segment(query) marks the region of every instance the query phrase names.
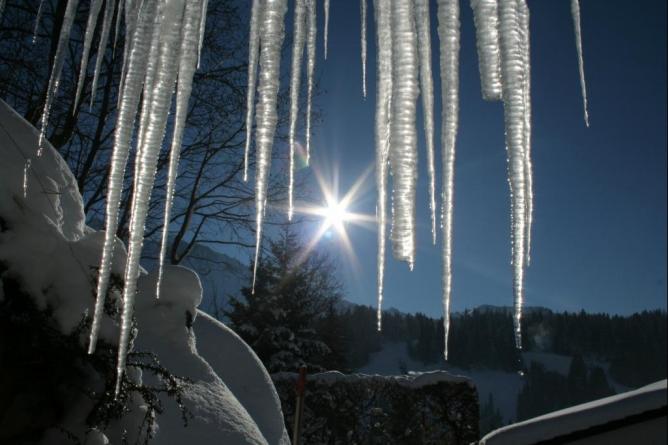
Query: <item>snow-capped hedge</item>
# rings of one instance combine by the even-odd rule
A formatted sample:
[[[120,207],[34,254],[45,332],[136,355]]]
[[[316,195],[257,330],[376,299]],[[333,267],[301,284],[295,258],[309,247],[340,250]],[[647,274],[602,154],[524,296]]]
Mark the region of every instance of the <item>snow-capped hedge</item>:
[[[346,375],[334,371],[307,376],[301,438],[300,443],[311,444],[362,444],[373,443],[392,444],[427,443],[468,444],[477,440],[479,414],[477,393],[470,380],[441,371],[395,376],[366,375],[360,374]],[[286,427],[292,432],[295,410],[297,373],[278,373],[271,375],[282,403]]]

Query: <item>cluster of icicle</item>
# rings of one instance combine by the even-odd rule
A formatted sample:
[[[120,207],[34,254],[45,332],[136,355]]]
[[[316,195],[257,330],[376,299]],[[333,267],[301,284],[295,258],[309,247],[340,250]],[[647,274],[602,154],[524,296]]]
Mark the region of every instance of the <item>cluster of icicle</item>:
[[[94,352],[108,288],[125,171],[133,139],[137,140],[127,261],[124,280],[121,337],[119,343],[117,393],[124,373],[146,216],[173,95],[177,98],[170,152],[166,201],[159,268],[161,278],[173,195],[189,97],[202,46],[207,0],[105,0],[105,4],[90,97],[94,103],[98,75],[115,16],[114,49],[122,16],[125,27],[125,47],[106,207],[106,231],[88,352]],[[387,185],[388,174],[392,175],[391,243],[395,258],[408,262],[412,269],[415,255],[415,190],[417,179],[417,139],[415,116],[421,86],[429,181],[432,239],[436,239],[436,210],[433,99],[429,0],[374,0],[377,48],[375,143],[378,196],[378,329],[381,325],[388,192]],[[512,253],[514,277],[516,344],[521,347],[520,325],[523,296],[524,270],[529,261],[532,206],[529,16],[526,0],[471,0],[475,23],[483,98],[502,101],[504,105],[508,173],[512,199]],[[247,180],[251,129],[255,120],[256,172],[256,271],[276,124],[281,55],[287,0],[252,0],[249,47],[247,131],[244,176]],[[441,126],[443,175],[442,188],[443,288],[446,358],[451,286],[452,219],[455,146],[458,122],[459,47],[460,43],[459,0],[437,0],[438,30],[443,113]],[[306,117],[306,155],[308,160],[311,147],[311,105],[316,47],[316,0],[296,0],[290,87],[290,150],[289,215],[293,213],[294,163],[302,55],[306,45],[307,104]],[[51,109],[56,93],[79,0],[68,0],[46,94],[37,157],[42,153]],[[81,100],[91,47],[103,0],[90,0],[90,4],[75,101]],[[579,0],[571,0],[585,114],[588,121],[582,54]],[[366,89],[366,0],[361,0],[362,30],[363,93]],[[326,58],[330,0],[324,0],[324,53]],[[25,188],[31,159],[27,159]],[[0,0],[0,18],[6,2]],[[136,121],[139,133],[132,138]]]
[[[435,194],[433,92],[429,0],[374,0],[377,46],[376,112],[375,127],[378,233],[378,330],[381,326],[385,253],[386,249],[387,187],[388,174],[392,175],[391,206],[391,239],[394,258],[408,262],[413,267],[415,251],[415,190],[417,174],[417,143],[415,117],[417,97],[421,91],[427,158],[432,235],[436,241],[436,198]],[[531,150],[531,125],[529,11],[525,0],[470,0],[474,18],[483,98],[490,101],[502,101],[504,105],[506,145],[508,161],[508,179],[511,195],[511,220],[515,339],[517,347],[521,349],[521,318],[524,295],[524,271],[529,263],[533,204]],[[441,224],[443,240],[443,296],[445,343],[444,356],[448,356],[449,317],[452,282],[452,239],[455,149],[458,123],[460,26],[459,0],[437,0],[437,9],[442,100],[441,144],[442,152],[442,205]],[[571,0],[571,9],[574,23],[586,124],[588,120],[582,54],[579,1]],[[362,36],[363,73],[366,73],[365,36]]]
[[[122,13],[125,26],[125,49],[117,117],[106,204],[106,230],[89,344],[89,354],[95,351],[105,299],[108,289],[124,177],[136,120],[139,126],[136,142],[136,155],[129,234],[128,255],[124,279],[123,302],[117,371],[116,394],[120,391],[132,325],[132,315],[146,218],[157,167],[158,157],[165,138],[165,131],[173,95],[176,90],[176,106],[170,151],[163,233],[159,264],[159,277],[162,273],[171,208],[178,167],[179,157],[194,72],[197,66],[203,31],[206,0],[106,0],[91,92],[91,105],[95,98],[96,86],[102,58],[106,51],[112,23],[115,15],[117,35]],[[76,15],[78,0],[68,0],[45,101],[37,156],[42,154],[50,110],[57,91],[72,24]],[[85,34],[75,104],[81,99],[91,47],[103,0],[91,0]]]

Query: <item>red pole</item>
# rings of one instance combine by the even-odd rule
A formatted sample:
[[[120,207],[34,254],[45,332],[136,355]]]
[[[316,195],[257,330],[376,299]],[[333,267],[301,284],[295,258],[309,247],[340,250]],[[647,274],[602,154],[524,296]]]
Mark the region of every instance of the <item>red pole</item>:
[[[295,412],[292,445],[299,445],[304,405],[304,396],[306,381],[306,366],[301,366],[299,370],[299,376],[296,385],[296,395]]]

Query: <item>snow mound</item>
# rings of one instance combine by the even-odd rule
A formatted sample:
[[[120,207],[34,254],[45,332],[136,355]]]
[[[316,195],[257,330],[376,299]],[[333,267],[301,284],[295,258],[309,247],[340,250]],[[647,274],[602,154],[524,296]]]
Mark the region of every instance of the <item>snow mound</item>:
[[[645,413],[663,409],[664,419],[667,402],[667,380],[662,380],[636,390],[578,405],[504,427],[490,433],[480,441],[480,445],[501,445],[506,444],[519,445],[536,443],[562,437],[571,433],[578,432]]]
[[[47,142],[40,157],[37,156],[39,132],[0,98],[0,149],[2,153],[2,161],[0,165],[0,208],[4,219],[12,219],[30,213],[54,226],[67,240],[74,241],[84,236],[85,224],[83,202],[78,190],[77,182],[66,163],[53,147]],[[24,168],[30,158],[30,167],[27,172],[27,190],[24,198]]]
[[[280,400],[269,375],[257,356],[247,344],[234,332],[222,323],[199,310],[194,327],[195,334],[197,341],[197,351],[211,366],[249,413],[266,439],[271,444],[290,444],[284,424]]]
[[[288,443],[276,394],[265,370],[246,344],[228,328],[195,309],[201,300],[202,290],[198,277],[193,271],[181,266],[165,266],[160,300],[155,298],[156,271],[140,277],[138,283],[139,293],[136,300],[136,313],[140,330],[137,340],[139,349],[155,353],[162,364],[174,374],[191,380],[184,393],[184,404],[192,417],[184,428],[181,412],[172,401],[164,400],[165,412],[158,419],[160,427],[156,436],[156,443],[162,445],[183,444],[192,441],[196,443],[271,444]],[[199,353],[196,344],[196,335],[200,335],[199,346],[213,362],[215,369]],[[149,375],[144,383],[151,383]]]

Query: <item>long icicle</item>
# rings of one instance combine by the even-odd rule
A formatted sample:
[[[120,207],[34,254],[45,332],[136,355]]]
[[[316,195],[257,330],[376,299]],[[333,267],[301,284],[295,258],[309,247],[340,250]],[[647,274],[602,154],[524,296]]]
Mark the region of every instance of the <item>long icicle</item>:
[[[37,40],[37,37],[41,20],[43,14],[44,4],[46,0],[40,0],[40,3],[37,11],[33,32],[32,43],[35,44]],[[0,11],[0,13],[0,18],[2,15]]]
[[[416,0],[415,4],[420,66],[420,78],[423,112],[424,129],[426,145],[429,188],[429,203],[431,222],[432,243],[436,244],[436,226],[437,218],[435,161],[434,148],[434,106],[432,65],[431,58],[432,57],[430,23],[429,0]]]
[[[128,254],[124,282],[122,319],[117,367],[116,396],[119,394],[126,361],[132,324],[133,307],[137,289],[136,282],[139,275],[140,261],[146,219],[150,198],[154,183],[159,153],[162,143],[178,68],[178,51],[174,51],[181,40],[184,9],[184,0],[166,0],[163,5],[160,39],[159,61],[149,109],[143,109],[141,114],[150,113],[149,122],[141,150],[140,164],[136,168],[135,175],[139,175],[135,192],[132,199],[132,214],[130,222],[128,245]]]
[[[324,27],[323,31],[324,39],[324,58],[326,61],[328,54],[328,36],[329,24],[330,4],[330,0],[324,0]]]
[[[105,5],[104,19],[97,52],[94,73],[93,82],[91,88],[90,108],[92,108],[96,96],[98,80],[102,62],[105,54],[109,36],[114,13],[114,2],[110,0],[106,0]]]
[[[413,269],[415,249],[415,192],[417,180],[417,159],[416,106],[418,91],[418,69],[417,36],[414,18],[413,0],[396,0],[392,2],[392,106],[390,146],[390,162],[393,178],[393,204],[391,237],[394,257],[398,260],[409,262],[409,269]]]
[[[586,126],[589,127],[588,103],[584,70],[584,66],[581,33],[581,17],[579,0],[571,0],[571,12],[574,25],[574,29],[578,62],[580,82],[583,102],[584,118]]]
[[[470,4],[473,11],[476,34],[476,41],[481,82],[482,95],[485,100],[493,101],[502,100],[502,92],[499,39],[498,6],[498,0],[471,0]]]
[[[444,358],[448,359],[448,342],[450,326],[450,306],[452,286],[452,266],[454,183],[456,143],[458,127],[459,99],[460,10],[458,0],[438,0],[438,10],[442,95],[442,152],[443,174],[442,194],[443,272],[444,344]]]
[[[296,0],[295,4],[293,41],[291,67],[290,94],[289,147],[289,175],[288,198],[288,220],[292,220],[294,207],[293,200],[294,177],[295,167],[295,151],[297,123],[299,108],[299,100],[301,73],[301,69],[305,39],[305,24],[306,5],[305,0]]]
[[[143,7],[145,12],[138,23],[138,27],[132,35],[132,49],[129,53],[126,77],[123,87],[119,94],[121,98],[114,136],[114,146],[111,159],[106,206],[105,236],[99,273],[93,321],[90,336],[88,353],[92,354],[95,350],[104,304],[108,288],[112,262],[118,222],[118,214],[131,138],[145,74],[151,33],[157,9],[158,0],[145,0]]]
[[[382,308],[384,284],[384,274],[386,243],[386,220],[388,161],[389,152],[391,103],[392,97],[392,52],[391,7],[389,3],[383,0],[374,0],[374,6],[376,22],[377,61],[376,74],[377,78],[376,83],[375,139],[376,161],[377,206],[376,208],[378,223],[377,286],[377,327],[380,332],[382,326]]]
[[[306,141],[306,160],[307,166],[310,162],[311,146],[311,128],[312,106],[312,99],[314,87],[315,64],[316,56],[317,19],[316,12],[316,4],[315,0],[308,0],[308,7],[306,48],[307,56],[307,88],[306,121],[305,137]]]
[[[361,57],[362,69],[362,85],[363,97],[366,98],[367,96],[367,27],[367,0],[360,0],[360,18],[361,22],[360,31],[361,35],[360,42]]]
[[[530,52],[530,16],[528,6],[525,2],[519,2],[520,22],[522,34],[522,50],[524,65],[524,146],[526,190],[526,265],[529,266],[531,261],[531,237],[533,218],[533,170],[531,156],[531,122],[532,118],[531,97],[531,75]]]
[[[201,57],[205,34],[206,26],[206,21],[208,5],[208,0],[204,0],[201,13],[201,22],[199,26],[199,32],[198,47],[197,52],[198,56],[196,68],[199,69],[201,61]]]
[[[164,264],[168,242],[169,229],[174,192],[177,178],[181,147],[188,109],[189,98],[191,94],[194,74],[199,58],[199,45],[200,27],[205,23],[201,19],[205,12],[206,0],[192,0],[187,2],[184,18],[184,27],[179,59],[178,80],[176,95],[176,108],[174,120],[174,127],[171,145],[165,196],[165,205],[158,272],[158,280],[156,286],[156,298],[160,296]]]
[[[267,184],[270,172],[272,147],[277,121],[277,98],[279,87],[281,50],[284,37],[284,18],[287,8],[287,0],[267,0],[262,15],[260,65],[262,70],[259,77],[257,112],[256,141],[256,156],[257,160],[255,192],[256,214],[256,235],[255,258],[253,270],[253,281],[252,288],[254,292],[258,264],[260,259],[260,248],[262,236],[262,227],[266,203]]]
[[[52,105],[58,90],[67,45],[69,41],[72,24],[75,18],[78,4],[78,0],[68,0],[63,19],[53,63],[51,69],[51,73],[47,88],[44,106],[42,115],[38,146],[37,156],[40,157],[43,151],[50,114]]]
[[[76,113],[77,106],[82,92],[85,80],[91,46],[97,23],[100,10],[102,4],[102,0],[92,0],[90,4],[90,9],[84,37],[84,44],[82,52],[79,74],[77,85],[75,98],[73,106],[73,112]]]
[[[525,139],[524,126],[524,104],[525,94],[524,81],[525,61],[522,52],[522,41],[519,3],[526,0],[501,1],[499,5],[501,61],[503,84],[503,95],[506,144],[508,156],[508,172],[511,197],[511,218],[514,312],[514,326],[516,347],[521,348],[521,321],[524,296],[524,274],[526,259],[526,181],[524,143]]]
[[[243,180],[247,181],[248,175],[249,154],[252,135],[252,128],[257,78],[258,62],[258,57],[260,42],[260,31],[262,11],[262,2],[259,0],[253,0],[251,12],[249,39],[248,85],[246,107],[246,138],[244,154],[244,167]]]
[[[120,30],[120,25],[124,8],[124,6],[127,7],[126,0],[118,0],[116,10],[116,18],[114,35],[113,44],[112,49],[113,47],[112,53],[115,57],[116,48]]]

